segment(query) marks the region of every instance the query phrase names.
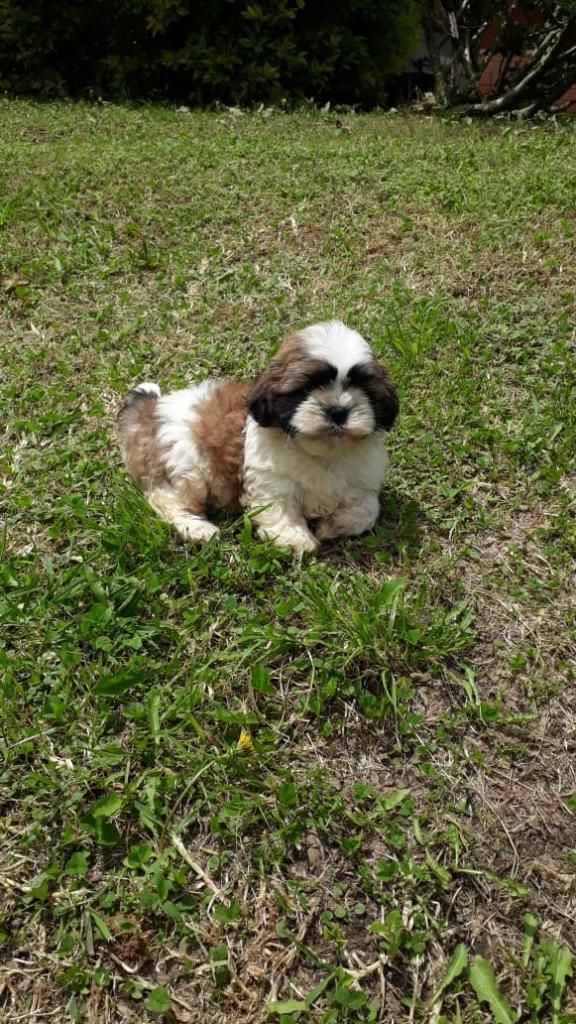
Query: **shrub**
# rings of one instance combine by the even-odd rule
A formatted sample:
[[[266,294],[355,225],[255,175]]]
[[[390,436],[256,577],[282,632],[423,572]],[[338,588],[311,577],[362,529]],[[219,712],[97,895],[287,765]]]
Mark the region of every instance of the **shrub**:
[[[144,98],[169,98],[201,104],[217,101],[236,104],[310,98],[315,100],[372,105],[386,100],[386,79],[401,70],[420,37],[419,6],[417,0],[237,0],[65,0],[0,0],[0,87],[19,92],[81,95],[91,90],[110,97],[122,93]]]

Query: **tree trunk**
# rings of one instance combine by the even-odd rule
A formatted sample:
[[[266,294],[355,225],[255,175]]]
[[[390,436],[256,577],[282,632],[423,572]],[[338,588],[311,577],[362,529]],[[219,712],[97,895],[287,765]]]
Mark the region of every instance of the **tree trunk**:
[[[432,4],[431,0],[423,0],[422,7],[422,16],[425,38],[434,79],[434,89],[437,102],[442,105],[446,105],[447,97],[446,83],[441,62],[440,54],[435,37],[432,13]]]

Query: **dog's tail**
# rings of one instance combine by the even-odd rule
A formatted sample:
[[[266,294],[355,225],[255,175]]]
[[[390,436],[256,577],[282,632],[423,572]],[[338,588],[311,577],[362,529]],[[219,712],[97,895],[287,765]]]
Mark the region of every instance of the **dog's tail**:
[[[152,457],[155,450],[158,425],[156,414],[157,403],[161,396],[161,391],[157,384],[146,382],[131,390],[119,408],[117,416],[117,427],[124,461],[128,470],[138,485],[145,491],[154,475],[155,461]]]
[[[117,428],[124,461],[129,471],[137,483],[144,489],[151,472],[150,457],[155,447],[157,430],[156,407],[161,394],[160,388],[154,383],[146,382],[131,390],[119,408],[117,416]]]
[[[139,420],[143,414],[145,419],[153,410],[157,401],[161,396],[161,388],[154,382],[145,382],[130,391],[119,407],[117,415],[118,430],[122,434]]]

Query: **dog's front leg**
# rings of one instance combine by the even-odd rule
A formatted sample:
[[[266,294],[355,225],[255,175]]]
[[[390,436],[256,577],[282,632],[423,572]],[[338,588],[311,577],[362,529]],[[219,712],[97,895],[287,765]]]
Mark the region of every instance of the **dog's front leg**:
[[[317,540],[323,540],[343,536],[351,536],[360,534],[372,529],[377,521],[379,513],[379,498],[374,492],[359,492],[351,494],[332,514],[321,519],[317,524],[316,533]]]
[[[261,538],[271,540],[280,546],[289,548],[299,555],[313,552],[318,548],[318,542],[310,530],[304,517],[298,508],[287,503],[275,502],[273,505],[258,512],[255,516],[255,520],[258,526],[258,534]]]

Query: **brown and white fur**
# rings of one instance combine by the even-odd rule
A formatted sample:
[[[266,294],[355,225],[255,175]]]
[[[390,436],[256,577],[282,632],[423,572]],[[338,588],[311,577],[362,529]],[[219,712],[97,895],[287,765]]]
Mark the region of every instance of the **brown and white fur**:
[[[251,509],[260,535],[299,553],[314,551],[322,539],[359,534],[374,527],[379,513],[379,492],[389,463],[382,436],[391,428],[398,412],[398,400],[385,367],[376,360],[364,338],[337,320],[314,325],[286,339],[272,361],[256,382],[213,380],[162,396],[157,384],[144,383],[131,392],[119,410],[118,425],[125,464],[155,510],[185,538],[205,543],[219,531],[206,517],[206,508]]]

